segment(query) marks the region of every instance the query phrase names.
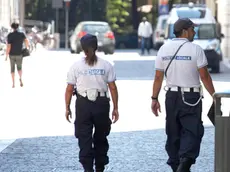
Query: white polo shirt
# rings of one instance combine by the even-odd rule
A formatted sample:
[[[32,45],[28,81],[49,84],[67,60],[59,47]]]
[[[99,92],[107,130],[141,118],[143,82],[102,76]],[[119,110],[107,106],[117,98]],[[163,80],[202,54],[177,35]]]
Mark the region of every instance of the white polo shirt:
[[[174,59],[169,67],[167,72],[166,85],[168,87],[176,86],[181,87],[198,87],[202,84],[200,84],[200,79],[198,69],[208,65],[207,59],[202,48],[198,45],[191,42],[186,42],[181,48]],[[156,70],[165,71],[170,61],[170,60],[177,50],[182,43],[189,40],[182,38],[176,38],[164,44],[159,50],[156,58],[155,65]]]
[[[67,75],[67,83],[69,84],[76,85],[78,93],[84,93],[88,90],[92,89],[96,89],[99,91],[103,92],[107,92],[108,90],[108,86],[107,84],[116,80],[116,75],[113,67],[112,64],[107,61],[103,59],[99,58],[97,62],[94,66],[90,66],[85,62],[85,58],[83,57],[72,65]]]
[[[149,38],[151,35],[153,33],[151,24],[147,21],[146,22],[142,22],[139,24],[138,31],[138,36],[144,37],[145,38]]]

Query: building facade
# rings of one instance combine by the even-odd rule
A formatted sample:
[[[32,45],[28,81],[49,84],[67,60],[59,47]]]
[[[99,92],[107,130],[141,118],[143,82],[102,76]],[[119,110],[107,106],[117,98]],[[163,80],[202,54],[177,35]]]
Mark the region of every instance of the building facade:
[[[218,21],[221,25],[222,29],[222,33],[224,34],[224,38],[222,40],[221,47],[223,54],[224,57],[230,59],[230,19],[230,9],[229,11],[230,5],[230,0],[206,0],[206,3],[208,7],[212,10],[213,16],[216,16],[218,20]]]
[[[23,25],[24,17],[24,0],[0,0],[0,25],[7,27],[10,27],[10,25],[13,21],[17,21],[20,22],[20,25]]]

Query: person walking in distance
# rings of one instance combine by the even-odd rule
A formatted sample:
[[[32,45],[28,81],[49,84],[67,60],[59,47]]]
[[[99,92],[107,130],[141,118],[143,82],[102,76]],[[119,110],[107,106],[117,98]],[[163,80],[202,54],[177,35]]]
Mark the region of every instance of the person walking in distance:
[[[139,39],[138,37],[141,47],[141,54],[143,55],[146,47],[148,54],[150,54],[150,42],[151,36],[153,32],[152,27],[150,22],[148,22],[146,17],[143,17],[142,21],[139,25],[138,30],[138,35]]]
[[[211,97],[215,91],[207,66],[207,59],[203,50],[199,45],[192,43],[195,34],[194,27],[197,27],[189,18],[181,18],[176,21],[174,25],[174,33],[176,38],[165,44],[159,49],[156,59],[155,67],[156,67],[155,79],[153,84],[152,103],[151,107],[154,114],[158,117],[158,111],[160,111],[160,104],[158,100],[158,96],[161,88],[164,76],[166,77],[166,85],[165,90],[167,91],[165,103],[166,109],[166,131],[167,139],[165,148],[169,157],[167,163],[172,168],[173,172],[190,172],[191,165],[195,163],[196,159],[199,155],[201,142],[204,134],[204,129],[201,115],[202,113],[202,102],[203,94],[200,78]]]
[[[12,88],[16,87],[15,86],[15,65],[17,66],[17,70],[19,75],[20,86],[23,87],[22,74],[22,64],[23,60],[22,53],[23,43],[25,43],[27,49],[28,47],[29,49],[29,44],[27,39],[26,38],[25,34],[17,31],[19,24],[17,23],[13,23],[12,22],[11,27],[13,30],[13,32],[9,33],[7,37],[7,43],[6,58],[5,60],[7,61],[9,55],[10,60],[11,70],[12,83]]]
[[[109,149],[109,144],[107,138],[110,132],[112,122],[109,117],[110,107],[110,101],[108,89],[109,89],[112,97],[113,105],[112,118],[114,123],[118,120],[119,116],[118,109],[118,93],[115,81],[116,77],[113,66],[107,61],[96,56],[97,45],[98,45],[96,36],[88,34],[81,38],[80,42],[83,50],[86,56],[75,63],[73,65],[70,69],[67,76],[67,86],[65,95],[66,109],[66,118],[69,122],[72,115],[70,108],[70,103],[73,92],[75,92],[77,97],[75,107],[76,118],[74,123],[75,127],[75,136],[78,140],[80,150],[79,155],[79,160],[86,172],[94,172],[94,162],[96,167],[96,172],[103,172],[105,167],[110,162],[107,153]]]

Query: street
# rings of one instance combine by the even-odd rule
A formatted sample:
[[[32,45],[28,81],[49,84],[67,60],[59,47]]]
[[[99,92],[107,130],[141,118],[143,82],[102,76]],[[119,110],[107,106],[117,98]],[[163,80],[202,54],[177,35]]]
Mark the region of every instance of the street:
[[[74,131],[73,124],[68,123],[65,119],[65,107],[64,96],[66,85],[66,78],[68,69],[75,61],[83,56],[83,54],[78,55],[72,54],[68,51],[48,51],[41,49],[30,56],[24,58],[23,73],[24,87],[20,89],[18,76],[16,74],[16,88],[11,88],[10,66],[9,61],[5,62],[3,57],[0,58],[0,77],[1,81],[0,90],[0,101],[1,105],[0,112],[0,171],[5,172],[72,172],[81,171],[82,167],[78,161],[78,148],[77,141],[73,136]],[[110,163],[107,167],[106,171],[111,172],[134,172],[169,172],[170,170],[166,164],[167,156],[164,147],[166,137],[164,132],[165,112],[164,104],[165,96],[165,92],[162,88],[159,98],[162,112],[159,117],[155,117],[151,110],[151,103],[152,85],[154,76],[155,56],[157,52],[152,51],[151,55],[140,56],[138,50],[119,50],[113,55],[105,55],[99,52],[97,56],[107,59],[114,65],[117,76],[117,83],[119,95],[119,106],[120,120],[112,126],[111,133],[109,137],[110,149],[109,153],[110,159]],[[214,128],[206,115],[212,103],[212,99],[204,88],[203,111],[203,120],[205,127],[205,135],[203,139],[200,156],[192,169],[192,172],[214,172]],[[216,91],[221,91],[229,89],[230,81],[230,69],[225,64],[221,64],[221,73],[217,74],[211,74]],[[229,100],[222,101],[222,110],[225,116],[229,114]],[[71,107],[74,113],[74,96]]]

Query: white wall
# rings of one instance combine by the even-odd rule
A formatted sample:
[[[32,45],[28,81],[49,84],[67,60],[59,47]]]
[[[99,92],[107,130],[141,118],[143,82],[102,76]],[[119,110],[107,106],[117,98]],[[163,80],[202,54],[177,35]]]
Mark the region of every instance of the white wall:
[[[230,59],[230,9],[229,11],[230,5],[230,0],[219,0],[217,1],[218,5],[218,19],[222,26],[222,32],[225,36],[225,37],[222,41],[222,47],[223,55],[228,58]]]
[[[212,11],[212,15],[215,16],[215,12],[216,8],[215,3],[216,0],[205,0],[207,7]]]
[[[0,25],[4,25],[6,27],[10,27],[11,22],[18,17],[19,13],[18,12],[20,1],[21,0],[0,0]]]
[[[7,28],[10,24],[11,20],[10,21],[11,17],[10,4],[10,0],[0,0],[0,24],[6,26]]]

